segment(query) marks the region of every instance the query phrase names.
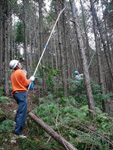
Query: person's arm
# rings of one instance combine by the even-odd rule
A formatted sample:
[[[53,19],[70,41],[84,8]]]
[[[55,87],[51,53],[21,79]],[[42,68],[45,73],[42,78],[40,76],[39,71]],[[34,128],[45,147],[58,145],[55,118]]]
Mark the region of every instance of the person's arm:
[[[27,79],[24,71],[22,70],[19,71],[20,80],[21,84],[25,87],[29,85],[32,80],[31,79]]]
[[[80,74],[80,77],[83,78],[83,74]]]
[[[82,80],[83,78],[83,74],[79,74],[79,80]]]

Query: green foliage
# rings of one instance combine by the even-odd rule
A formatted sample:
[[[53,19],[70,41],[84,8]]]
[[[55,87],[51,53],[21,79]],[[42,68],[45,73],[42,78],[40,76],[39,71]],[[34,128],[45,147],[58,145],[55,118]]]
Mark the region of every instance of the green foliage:
[[[54,82],[52,74],[48,74],[46,80],[46,81],[48,88],[54,88]]]
[[[4,92],[4,86],[1,86],[0,89],[0,96],[3,96]]]
[[[69,78],[68,80],[67,80],[69,84],[71,84],[71,86],[70,86],[68,92],[70,93],[68,94],[75,95],[86,94],[84,83],[84,82],[85,81],[81,80],[78,82],[77,82],[74,80]]]
[[[52,11],[50,11],[48,16],[46,18],[47,21],[50,25],[53,20],[54,18],[54,21],[56,17],[56,13]]]
[[[111,93],[106,94],[102,94],[102,90],[100,86],[91,81],[91,86],[92,86],[94,101],[95,99],[96,112],[94,112],[94,117],[89,116],[89,111],[85,88],[84,81],[76,82],[72,79],[68,79],[69,86],[68,93],[69,96],[67,97],[64,96],[63,88],[62,87],[61,80],[59,76],[61,72],[57,70],[53,70],[49,67],[41,66],[40,71],[36,72],[41,85],[44,77],[45,79],[48,90],[47,89],[46,94],[44,97],[40,97],[38,103],[40,100],[40,105],[33,110],[32,112],[36,114],[36,116],[41,118],[44,122],[57,132],[57,131],[67,140],[72,144],[79,150],[91,149],[92,150],[98,149],[99,150],[107,150],[107,148],[112,149],[113,149],[113,144],[112,146],[111,142],[113,138],[113,118],[109,117],[107,113],[103,113],[99,107],[101,104],[103,100],[109,99],[113,98],[113,94]],[[27,124],[28,128],[27,128],[29,135],[29,139],[23,140],[18,140],[19,145],[21,149],[30,149],[28,150],[35,149],[53,149],[54,146],[56,150],[60,150],[64,149],[56,142],[52,139],[48,142],[47,142],[50,136],[40,127],[28,117],[27,120]],[[10,131],[8,127],[5,128],[5,123],[3,124],[4,120],[2,123],[1,133],[3,131]]]
[[[3,121],[0,125],[0,132],[7,131],[8,132],[13,130],[13,128],[14,124],[12,120],[7,120]]]
[[[111,93],[106,94],[102,94],[102,88],[97,84],[91,81],[92,90],[95,103],[96,112],[95,113],[94,118],[90,117],[89,115],[89,111],[85,88],[84,81],[76,82],[72,79],[68,79],[69,86],[68,93],[69,97],[65,97],[64,94],[62,86],[60,83],[55,86],[53,90],[46,92],[46,97],[42,97],[38,100],[41,102],[40,106],[39,106],[33,110],[33,114],[34,113],[39,117],[56,131],[58,130],[62,136],[79,149],[82,150],[86,149],[88,145],[89,150],[90,149],[99,149],[97,150],[105,149],[107,150],[108,144],[112,150],[113,146],[108,142],[110,141],[106,138],[112,139],[113,137],[113,119],[109,118],[107,113],[103,113],[99,107],[101,104],[103,100],[109,99],[113,98],[113,94]],[[49,136],[41,129],[41,130],[37,132],[40,133],[40,136],[43,135],[44,139],[48,141]],[[51,69],[49,68],[43,67],[44,72],[48,77],[48,74],[52,74]],[[56,84],[58,78],[57,79],[58,74],[55,74],[54,79],[54,83]],[[49,142],[49,147],[53,148],[52,147],[53,141]],[[35,127],[35,131],[40,129]],[[56,147],[60,147],[59,146],[56,142]],[[48,81],[49,83],[49,79],[47,77]],[[51,86],[48,86],[48,90],[49,88]],[[57,125],[56,127],[56,123],[57,121]]]
[[[94,118],[89,117],[89,110],[88,105],[82,105],[82,106],[76,101],[76,97],[69,96],[68,98],[63,96],[55,99],[54,94],[48,92],[48,96],[45,96],[47,97],[39,99],[44,103],[39,106],[39,107],[34,109],[33,112],[34,113],[41,118],[41,119],[55,130],[59,130],[62,136],[66,139],[76,147],[81,150],[85,150],[86,145],[89,145],[89,148],[97,149],[101,150],[102,149],[107,148],[109,140],[107,140],[107,136],[112,139],[113,135],[113,130],[112,132],[113,124],[113,120],[112,120],[108,117],[107,113],[102,113],[102,112],[97,106],[96,108],[97,114],[96,112]],[[45,133],[43,133],[43,137],[48,138]],[[57,119],[57,129],[55,125],[56,119],[56,117]],[[98,90],[93,91],[97,94],[98,94]],[[98,89],[100,87],[96,86],[97,90]],[[94,130],[97,132],[92,132]],[[113,148],[111,144],[110,146],[112,148]]]
[[[50,65],[49,67],[47,67],[42,65],[39,69],[37,73],[39,83],[41,84],[43,80],[43,78],[45,78],[46,84],[48,88],[48,90],[53,90],[55,86],[55,81],[57,81],[58,76],[60,73],[60,71],[59,70],[55,70],[51,69]]]
[[[39,148],[39,142],[36,141],[32,139],[23,140],[21,139],[17,142],[19,142],[19,147],[20,145],[21,150],[26,150],[24,149],[31,150],[35,150]]]
[[[3,112],[1,108],[0,109],[0,114],[4,113]]]
[[[84,81],[82,80],[78,82],[74,81],[76,80],[68,79],[68,83],[71,84],[71,85],[68,90],[69,95],[70,95],[74,96],[76,101],[82,105],[87,105],[87,99],[86,92],[85,88]],[[102,95],[102,90],[101,85],[100,87],[97,83],[96,85],[93,81],[91,81],[91,85],[93,94],[94,102],[95,100],[95,105],[97,106],[101,105],[103,100],[112,99],[113,97],[113,93],[103,94]]]
[[[8,103],[9,102],[9,98],[5,96],[1,96],[0,99],[0,105],[3,103]],[[6,115],[3,111],[1,107],[0,110],[0,124],[3,120],[4,122],[5,117],[6,119]],[[0,91],[1,91],[1,90],[0,89]]]
[[[43,122],[44,121],[49,125],[54,125],[54,122],[57,114],[57,110],[58,108],[56,107],[58,106],[53,103],[49,103],[47,104],[42,104],[38,107],[33,110],[32,112],[39,116],[41,119],[42,117]]]
[[[5,96],[1,96],[3,97],[0,97],[0,103],[8,103],[9,102],[9,98]]]

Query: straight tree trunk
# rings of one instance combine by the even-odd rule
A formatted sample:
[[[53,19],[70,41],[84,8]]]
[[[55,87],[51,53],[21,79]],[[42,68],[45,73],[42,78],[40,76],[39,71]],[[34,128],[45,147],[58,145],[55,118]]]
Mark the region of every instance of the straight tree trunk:
[[[30,29],[31,23],[29,21],[29,43],[30,55],[30,66],[32,69],[32,54],[31,41],[31,27]]]
[[[42,8],[43,4],[42,6],[43,2],[43,0],[38,0],[39,6],[39,46],[40,56],[41,56],[43,49],[43,41],[44,43],[43,38],[43,21]],[[46,89],[45,80],[45,74],[43,77],[43,88]],[[45,64],[44,61],[44,57],[42,60],[42,64],[44,65]]]
[[[27,72],[28,70],[28,63],[27,58],[28,60],[27,53],[27,32],[26,19],[26,9],[27,11],[26,4],[26,0],[23,0],[23,9],[24,21],[23,19],[24,27],[24,51],[25,61],[25,65]]]
[[[3,5],[2,7],[3,3],[2,0],[0,2],[0,86],[2,86],[2,62],[3,64],[2,59],[2,52],[3,54],[2,49],[2,45],[3,41],[2,40],[3,36],[2,31],[2,25],[3,21],[2,17],[3,19],[2,15],[3,17],[3,11],[2,13],[3,10],[2,9]]]
[[[5,95],[8,96],[9,94],[9,90],[8,79],[9,81],[8,76],[8,65],[9,67],[7,59],[8,59],[8,58],[7,54],[8,56],[8,0],[4,0],[4,4],[3,8],[4,12],[2,13],[4,13],[3,26],[3,31],[4,35],[2,36],[4,36],[3,41],[4,57],[5,55],[4,60],[4,69],[5,83]]]
[[[42,18],[43,20],[42,10],[42,6],[43,0],[38,0],[39,6],[39,49],[40,57],[43,49],[43,22]]]
[[[95,109],[94,105],[94,101],[93,97],[92,92],[90,81],[89,72],[88,73],[87,59],[86,60],[84,45],[82,37],[80,28],[80,24],[78,23],[77,16],[77,10],[75,2],[72,0],[70,0],[70,3],[71,5],[73,18],[75,22],[77,34],[79,44],[80,48],[81,54],[83,65],[84,76],[85,82],[86,90],[88,101],[88,106],[91,111],[90,110],[90,115],[93,116],[94,114],[94,112],[93,112]]]
[[[67,96],[67,84],[66,73],[65,69],[66,67],[65,63],[66,65],[65,60],[65,48],[64,50],[65,44],[65,33],[64,20],[65,22],[64,17],[64,13],[63,13],[59,20],[58,25],[58,34],[59,38],[58,36],[59,44],[59,48],[61,56],[61,66],[62,80],[64,92],[65,96]],[[58,7],[62,9],[64,8],[64,5],[62,5],[58,2],[56,0],[57,4],[56,2],[57,8],[58,11]],[[64,1],[62,1],[62,4],[64,4]]]
[[[86,24],[84,14],[84,10],[82,2],[82,0],[80,0],[81,7],[82,13],[83,24],[85,35],[86,40],[85,38],[86,43],[85,41],[86,45],[86,54],[88,63],[89,65],[90,59],[90,50],[88,37],[86,28]]]
[[[52,38],[54,38],[54,42],[53,46],[55,47],[53,47],[55,51],[55,68],[57,71],[58,67],[58,56],[56,42],[57,44],[56,39],[56,35]]]

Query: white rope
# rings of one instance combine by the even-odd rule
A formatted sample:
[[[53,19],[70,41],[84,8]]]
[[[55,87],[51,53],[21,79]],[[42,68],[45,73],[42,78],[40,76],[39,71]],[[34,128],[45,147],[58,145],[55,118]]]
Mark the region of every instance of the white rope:
[[[41,61],[46,49],[52,35],[57,23],[59,19],[61,14],[62,14],[66,7],[64,7],[60,12],[53,27],[53,28],[47,41],[44,48],[40,58],[35,70],[33,75],[34,77],[37,71]],[[29,84],[28,91],[30,87],[30,86]],[[30,84],[31,84],[31,83],[30,82]]]

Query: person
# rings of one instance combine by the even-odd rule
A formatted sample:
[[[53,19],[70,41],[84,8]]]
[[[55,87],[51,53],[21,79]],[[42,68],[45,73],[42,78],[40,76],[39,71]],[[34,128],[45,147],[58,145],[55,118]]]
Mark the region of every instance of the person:
[[[16,101],[18,105],[18,109],[15,117],[15,123],[16,121],[15,129],[14,133],[16,137],[19,137],[25,139],[23,138],[28,138],[22,134],[22,131],[25,123],[27,112],[27,88],[26,88],[31,82],[35,80],[35,77],[33,76],[30,77],[30,79],[27,79],[25,73],[22,69],[22,67],[21,63],[17,60],[11,60],[9,64],[10,68],[14,70],[10,77],[11,79],[12,88],[12,92],[13,96]]]
[[[78,81],[83,80],[83,74],[79,74],[79,72],[77,71],[74,72],[75,76],[75,80]]]
[[[22,64],[25,60],[24,57],[20,57],[19,60]]]
[[[23,66],[25,61],[24,57],[20,57],[19,60],[19,61],[22,65]],[[24,71],[26,76],[27,76],[27,72],[24,68],[23,71]]]

